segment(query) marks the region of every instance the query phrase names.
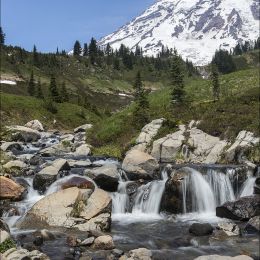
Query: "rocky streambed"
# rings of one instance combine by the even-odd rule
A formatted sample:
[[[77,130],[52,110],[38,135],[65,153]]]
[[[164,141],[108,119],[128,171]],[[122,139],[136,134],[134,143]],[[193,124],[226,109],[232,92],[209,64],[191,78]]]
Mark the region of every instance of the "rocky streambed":
[[[237,165],[224,165],[189,162],[162,164],[147,148],[164,120],[158,120],[146,126],[138,138],[136,146],[131,149],[122,163],[112,158],[98,157],[91,156],[91,146],[87,144],[85,131],[93,126],[87,125],[76,128],[73,133],[45,132],[40,122],[34,119],[25,126],[9,127],[8,132],[8,139],[1,144],[1,163],[0,189],[1,241],[0,248],[3,259],[52,259],[194,259],[200,256],[213,255],[230,256],[245,255],[242,259],[259,259],[259,193],[260,185],[257,168],[248,163]],[[167,155],[176,148],[175,144],[167,147]],[[154,152],[158,146],[158,141],[154,141]],[[200,160],[209,157],[200,153]],[[195,153],[189,158],[194,158]]]

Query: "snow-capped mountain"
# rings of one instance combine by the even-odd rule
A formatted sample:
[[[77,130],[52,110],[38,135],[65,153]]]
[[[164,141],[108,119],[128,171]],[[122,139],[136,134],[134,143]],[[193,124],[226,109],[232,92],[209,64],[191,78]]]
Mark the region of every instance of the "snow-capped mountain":
[[[118,49],[122,43],[135,51],[136,46],[142,47],[145,55],[156,55],[161,49],[162,45],[167,46],[170,48],[176,47],[179,53],[185,58],[187,58],[198,65],[204,65],[210,62],[216,49],[222,48],[229,50],[236,45],[238,41],[255,40],[259,35],[259,4],[260,0],[158,0],[142,14],[115,32],[103,38],[99,41],[99,45],[103,46],[110,43],[113,48]]]

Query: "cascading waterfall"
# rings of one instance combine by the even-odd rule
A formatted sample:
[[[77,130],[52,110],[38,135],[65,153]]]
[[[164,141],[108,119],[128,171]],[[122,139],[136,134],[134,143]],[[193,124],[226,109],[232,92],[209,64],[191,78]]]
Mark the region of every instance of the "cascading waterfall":
[[[254,186],[256,179],[256,177],[251,176],[250,175],[244,184],[243,184],[239,197],[243,197],[252,195],[254,191]]]
[[[133,202],[132,210],[128,208],[130,208],[130,198],[127,191],[127,186],[134,182],[126,180],[126,182],[122,177],[119,183],[118,192],[112,193],[113,207],[113,215],[120,215],[128,213],[135,216],[145,214],[154,215],[158,215],[162,196],[164,191],[166,182],[168,177],[166,171],[162,171],[162,180],[153,181],[141,186],[137,189],[136,196]]]
[[[191,173],[184,177],[185,178],[182,185],[183,199],[183,210],[185,214],[188,211],[186,205],[188,196],[190,199],[191,197],[192,205],[192,212],[200,212],[198,213],[210,212],[215,211],[216,205],[215,198],[213,192],[213,191],[210,185],[202,175],[201,173],[194,169],[186,167],[185,169]]]
[[[230,201],[235,200],[235,197],[232,185],[228,174],[225,174],[221,172],[211,169],[209,169],[206,176],[205,177],[209,183],[213,191],[215,199],[217,205],[220,205],[226,202],[226,201]]]

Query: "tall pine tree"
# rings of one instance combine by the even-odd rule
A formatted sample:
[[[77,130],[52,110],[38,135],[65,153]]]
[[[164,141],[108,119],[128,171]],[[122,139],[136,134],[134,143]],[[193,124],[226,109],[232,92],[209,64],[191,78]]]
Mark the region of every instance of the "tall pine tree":
[[[30,96],[34,96],[35,94],[35,85],[34,74],[32,70],[30,78],[28,85],[28,92]]]
[[[56,83],[56,80],[53,74],[50,81],[49,91],[51,99],[55,102],[56,102],[60,103],[61,101],[61,100],[58,90]]]
[[[33,49],[33,64],[36,66],[40,65],[39,64],[39,57],[36,46],[34,44]]]
[[[96,40],[93,38],[92,38],[90,43],[89,46],[89,54],[91,63],[93,66],[96,62],[98,54],[98,49]]]
[[[149,119],[149,103],[147,95],[147,93],[144,88],[143,85],[140,71],[137,72],[135,83],[134,85],[135,89],[135,103],[136,101],[135,108],[133,113],[134,119],[134,123],[137,127],[141,127],[148,123]]]
[[[44,98],[42,90],[41,83],[40,79],[38,79],[37,85],[37,89],[36,96],[37,98],[42,99]]]
[[[183,103],[185,98],[184,81],[184,75],[182,67],[181,60],[180,56],[177,54],[177,50],[175,49],[173,54],[172,65],[171,74],[172,84],[173,90],[172,88],[171,98],[171,102],[174,103]]]
[[[76,39],[73,50],[73,55],[76,56],[80,56],[82,51],[81,45],[79,41],[77,40]]]
[[[5,43],[5,35],[3,31],[2,27],[0,27],[0,45],[4,45]]]
[[[69,100],[69,94],[68,94],[65,82],[63,81],[61,88],[62,100],[62,102],[68,102]]]
[[[218,69],[217,71],[217,66],[214,64],[212,64],[211,67],[211,72],[212,88],[214,101],[219,100],[220,96],[220,91],[219,76]]]

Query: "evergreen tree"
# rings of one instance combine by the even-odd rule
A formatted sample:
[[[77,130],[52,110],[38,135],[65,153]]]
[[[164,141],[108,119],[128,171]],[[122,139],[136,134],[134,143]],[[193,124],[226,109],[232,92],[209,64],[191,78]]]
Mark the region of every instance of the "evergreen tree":
[[[219,100],[220,96],[220,89],[219,78],[219,74],[217,68],[218,67],[214,64],[212,64],[211,68],[211,72],[212,88],[214,101]]]
[[[106,56],[110,56],[112,53],[112,49],[109,43],[108,43],[106,47],[105,52]]]
[[[62,100],[62,102],[68,102],[69,100],[69,94],[68,94],[65,82],[63,81],[61,88]]]
[[[55,77],[52,75],[50,82],[49,91],[51,99],[55,102],[56,102],[60,103],[61,101],[61,99],[57,88],[56,81]]]
[[[32,70],[31,74],[28,86],[28,92],[30,96],[34,96],[35,92],[35,85],[34,74]]]
[[[83,56],[88,56],[88,44],[86,43],[85,42],[83,52]]]
[[[39,57],[36,46],[34,44],[33,49],[33,64],[36,66],[40,65],[39,64]]]
[[[43,99],[44,98],[42,90],[41,83],[40,79],[38,79],[37,86],[37,90],[36,97],[40,99]]]
[[[0,27],[0,45],[4,45],[5,43],[5,35],[1,26]]]
[[[80,56],[82,51],[81,45],[79,41],[77,40],[74,45],[73,54],[75,56]]]
[[[58,46],[56,50],[56,55],[57,55],[61,54],[59,52]]]
[[[174,51],[172,62],[171,74],[172,82],[172,88],[173,86],[172,93],[171,102],[174,103],[180,103],[184,102],[185,97],[184,82],[184,74],[182,69],[181,60],[180,56],[177,53],[176,48]]]
[[[93,38],[92,38],[90,43],[89,46],[89,53],[91,64],[94,65],[97,59],[98,53],[98,49],[96,40]]]
[[[115,58],[113,62],[113,68],[116,70],[120,70],[120,62],[118,58]]]
[[[137,72],[135,83],[134,85],[135,89],[135,102],[136,100],[135,108],[133,114],[134,118],[134,122],[139,128],[149,122],[149,102],[147,96],[147,94],[143,87],[140,70]]]
[[[230,73],[236,70],[236,67],[232,57],[229,53],[228,51],[219,49],[221,50],[216,51],[212,61],[212,63],[216,64],[218,71],[224,74]]]
[[[259,38],[255,41],[254,47],[255,51],[257,49],[260,49],[260,37],[257,37]]]
[[[241,55],[242,53],[242,49],[240,43],[238,43],[235,47],[233,51],[233,55]]]

